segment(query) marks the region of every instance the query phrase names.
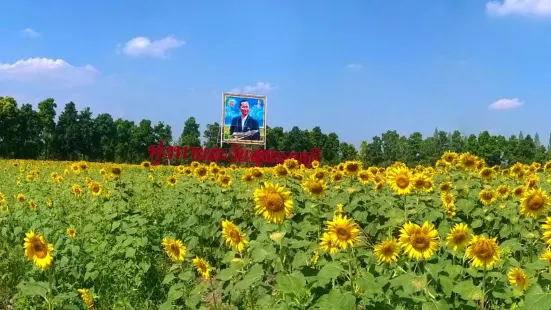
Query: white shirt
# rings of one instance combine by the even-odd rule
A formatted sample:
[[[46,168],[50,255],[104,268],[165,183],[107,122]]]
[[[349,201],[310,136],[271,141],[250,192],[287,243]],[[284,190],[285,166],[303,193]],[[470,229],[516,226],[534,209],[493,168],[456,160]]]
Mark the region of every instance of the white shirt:
[[[246,121],[248,117],[248,114],[247,116],[243,118],[242,116],[241,120],[242,126],[242,130],[244,130],[245,125],[244,127]]]

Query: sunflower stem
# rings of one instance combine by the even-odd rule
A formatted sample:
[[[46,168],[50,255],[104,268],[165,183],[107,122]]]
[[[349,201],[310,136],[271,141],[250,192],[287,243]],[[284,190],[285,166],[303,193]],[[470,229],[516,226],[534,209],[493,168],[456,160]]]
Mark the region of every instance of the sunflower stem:
[[[407,222],[408,216],[408,211],[406,202],[407,198],[407,197],[405,194],[403,197],[404,213],[404,217],[405,215],[404,221]]]
[[[483,275],[483,284],[482,301],[482,309],[485,309],[486,295],[486,282],[487,270],[486,266],[484,266]]]

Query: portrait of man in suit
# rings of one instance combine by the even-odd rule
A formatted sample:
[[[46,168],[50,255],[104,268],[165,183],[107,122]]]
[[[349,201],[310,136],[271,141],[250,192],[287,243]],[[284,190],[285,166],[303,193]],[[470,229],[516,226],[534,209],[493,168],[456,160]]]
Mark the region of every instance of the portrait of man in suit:
[[[242,99],[239,104],[239,110],[241,111],[241,115],[234,117],[231,122],[230,131],[230,135],[233,135],[235,133],[244,133],[248,132],[255,131],[252,135],[244,137],[243,140],[260,140],[260,135],[259,122],[255,119],[249,114],[250,110],[250,106],[248,100]]]

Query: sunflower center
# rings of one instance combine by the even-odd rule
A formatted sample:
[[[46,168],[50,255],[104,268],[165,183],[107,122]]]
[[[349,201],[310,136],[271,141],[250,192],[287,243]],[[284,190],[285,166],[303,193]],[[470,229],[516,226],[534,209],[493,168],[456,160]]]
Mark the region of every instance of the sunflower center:
[[[197,172],[200,177],[201,175],[201,177],[206,175],[207,171],[206,168],[199,168]]]
[[[238,243],[241,241],[241,236],[238,231],[232,230],[229,234],[230,238],[233,242]]]
[[[475,247],[473,252],[474,252],[477,258],[484,260],[491,258],[493,255],[493,250],[491,246],[491,245],[486,242],[479,242]]]
[[[284,208],[284,200],[282,196],[281,198],[281,195],[277,193],[269,193],[266,198],[266,202],[265,204],[267,209],[272,212],[279,212],[283,210]]]
[[[455,232],[453,235],[453,242],[456,244],[460,244],[465,241],[465,240],[467,236],[465,232],[461,231],[459,232]]]
[[[394,253],[394,247],[392,245],[388,245],[383,247],[381,252],[383,256],[388,257],[392,256]]]
[[[521,285],[523,285],[525,283],[525,279],[523,275],[519,273],[517,273],[515,278],[516,282],[517,283]]]
[[[430,242],[429,238],[424,234],[420,233],[417,233],[412,236],[411,241],[412,239],[412,247],[416,249],[417,250],[421,250],[421,251],[425,250],[429,248]]]
[[[46,257],[47,253],[46,248],[42,243],[37,241],[38,242],[33,243],[33,250],[36,256],[41,259],[45,257]]]
[[[543,198],[539,195],[533,195],[527,202],[527,208],[531,210],[539,210],[543,207],[544,203],[544,202]]]
[[[171,244],[170,247],[171,252],[176,256],[179,256],[180,254],[180,248],[175,244]]]
[[[493,194],[490,192],[485,192],[484,194],[483,192],[482,198],[485,200],[491,200],[493,198]]]
[[[420,179],[419,179],[415,181],[415,187],[418,188],[422,188],[426,185],[425,184],[424,180]]]
[[[315,194],[319,194],[323,192],[323,188],[321,184],[317,182],[313,182],[309,184],[308,188],[311,193]]]
[[[403,189],[404,188],[408,187],[409,183],[409,179],[407,176],[403,175],[398,175],[396,178],[396,184],[398,187]]]
[[[453,202],[453,198],[450,196],[445,196],[444,199],[445,203],[449,204]]]
[[[342,227],[338,227],[336,231],[337,237],[341,240],[346,240],[350,239],[350,233],[348,229]]]

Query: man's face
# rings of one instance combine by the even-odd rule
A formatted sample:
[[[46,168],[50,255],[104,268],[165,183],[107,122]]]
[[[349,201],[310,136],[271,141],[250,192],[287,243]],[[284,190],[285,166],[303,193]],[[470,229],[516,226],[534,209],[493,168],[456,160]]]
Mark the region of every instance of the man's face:
[[[248,115],[249,111],[249,104],[245,102],[243,103],[241,103],[240,108],[242,115],[244,116]]]

